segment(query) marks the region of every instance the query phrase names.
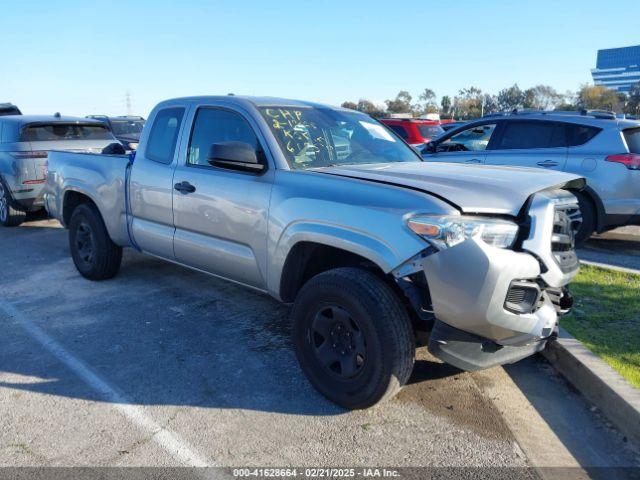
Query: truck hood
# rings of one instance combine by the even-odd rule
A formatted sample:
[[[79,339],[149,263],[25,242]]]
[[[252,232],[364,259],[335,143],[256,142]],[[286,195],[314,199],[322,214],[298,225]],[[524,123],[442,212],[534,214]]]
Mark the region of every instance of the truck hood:
[[[315,172],[359,179],[419,190],[442,199],[455,206],[464,213],[490,213],[517,216],[527,199],[533,194],[542,190],[562,187],[582,190],[586,181],[581,177],[561,172],[519,167],[462,165],[453,163],[404,162],[398,163],[347,165],[314,169]]]

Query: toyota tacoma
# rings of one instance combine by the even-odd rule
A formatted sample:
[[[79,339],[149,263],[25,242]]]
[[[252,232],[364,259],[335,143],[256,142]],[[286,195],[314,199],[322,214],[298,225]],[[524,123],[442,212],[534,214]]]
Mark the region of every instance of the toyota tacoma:
[[[524,168],[427,163],[392,131],[363,113],[306,102],[230,95],[176,99],[162,102],[151,113],[134,156],[60,152],[50,152],[45,197],[46,209],[69,230],[70,252],[80,274],[93,281],[115,277],[120,267],[124,246],[258,290],[292,306],[293,344],[302,369],[317,390],[345,408],[366,408],[393,396],[410,378],[418,338],[426,342],[432,355],[461,369],[474,370],[517,361],[543,349],[556,332],[558,316],[571,308],[571,297],[566,286],[579,270],[568,212],[578,208],[574,194],[585,186],[582,178],[575,175]]]

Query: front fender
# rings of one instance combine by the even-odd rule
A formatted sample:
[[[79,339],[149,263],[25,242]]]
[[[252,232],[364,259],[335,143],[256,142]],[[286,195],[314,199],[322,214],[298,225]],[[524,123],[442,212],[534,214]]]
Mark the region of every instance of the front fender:
[[[386,274],[405,260],[406,252],[401,252],[385,240],[370,233],[351,228],[345,226],[315,221],[298,221],[287,226],[283,231],[272,253],[268,273],[268,291],[279,299],[280,282],[285,262],[289,253],[295,245],[301,242],[311,242],[341,249],[358,255],[367,259],[379,266]],[[420,246],[416,246],[416,252],[419,251]]]

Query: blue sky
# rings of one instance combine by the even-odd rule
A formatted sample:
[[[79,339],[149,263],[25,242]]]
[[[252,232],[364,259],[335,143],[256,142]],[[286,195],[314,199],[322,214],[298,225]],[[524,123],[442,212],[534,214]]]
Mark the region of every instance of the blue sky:
[[[16,103],[26,113],[125,114],[125,92],[130,91],[135,114],[146,115],[159,100],[178,96],[228,93],[283,96],[336,104],[364,97],[380,102],[404,88],[415,96],[427,86],[439,95],[454,95],[461,87],[474,85],[492,93],[517,81],[522,88],[545,82],[564,92],[590,81],[590,68],[595,67],[596,49],[640,44],[640,2],[636,0],[608,2],[592,0],[518,1],[494,0],[314,1],[140,0],[99,2],[81,1],[0,0],[2,35],[0,43],[0,100]]]

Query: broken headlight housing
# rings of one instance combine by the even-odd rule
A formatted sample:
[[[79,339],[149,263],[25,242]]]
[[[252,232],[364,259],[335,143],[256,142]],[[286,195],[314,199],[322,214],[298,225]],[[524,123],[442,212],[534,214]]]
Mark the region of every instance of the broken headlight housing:
[[[427,216],[419,215],[407,219],[407,225],[412,231],[426,240],[435,247],[441,250],[451,247],[473,237],[480,237],[483,242],[489,245],[500,248],[509,248],[513,246],[518,233],[518,225],[511,221],[497,218],[474,216],[459,216],[455,215],[439,216]]]

